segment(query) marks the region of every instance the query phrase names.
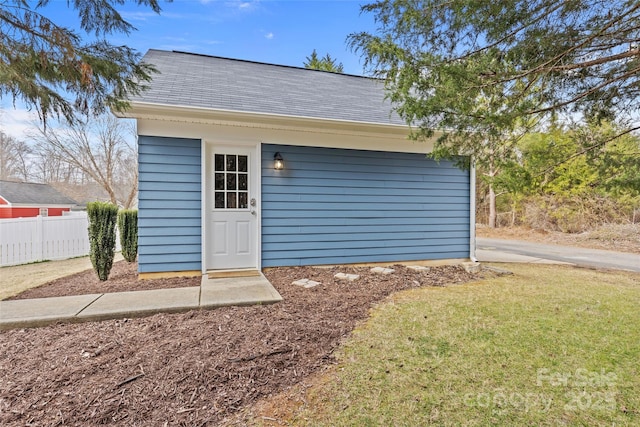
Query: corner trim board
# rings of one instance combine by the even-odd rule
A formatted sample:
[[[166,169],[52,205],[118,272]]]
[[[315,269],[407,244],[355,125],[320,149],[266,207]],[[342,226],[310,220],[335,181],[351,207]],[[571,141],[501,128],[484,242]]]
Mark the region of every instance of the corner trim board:
[[[472,262],[477,262],[476,253],[476,172],[475,161],[473,157],[471,157],[470,162],[470,198],[469,202],[470,210],[470,253],[469,257]]]

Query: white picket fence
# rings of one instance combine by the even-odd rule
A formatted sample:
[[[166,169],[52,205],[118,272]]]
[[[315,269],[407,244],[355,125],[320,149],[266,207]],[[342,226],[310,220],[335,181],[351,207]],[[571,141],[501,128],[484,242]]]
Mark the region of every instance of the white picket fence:
[[[85,211],[63,216],[49,217],[41,217],[10,219],[0,219],[0,266],[17,265],[46,260],[56,260],[89,255],[88,220]],[[115,250],[119,250],[119,241]]]

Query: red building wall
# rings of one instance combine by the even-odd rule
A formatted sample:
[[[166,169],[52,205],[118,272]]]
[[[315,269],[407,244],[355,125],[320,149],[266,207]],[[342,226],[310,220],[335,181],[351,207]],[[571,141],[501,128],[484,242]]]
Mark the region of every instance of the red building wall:
[[[67,212],[70,211],[70,208],[49,208],[48,211],[48,216],[62,216],[63,212]]]
[[[36,207],[0,207],[0,218],[10,218],[29,217],[33,217],[38,216],[40,212],[40,208]],[[70,208],[48,208],[48,216],[61,216],[64,211],[70,211]]]

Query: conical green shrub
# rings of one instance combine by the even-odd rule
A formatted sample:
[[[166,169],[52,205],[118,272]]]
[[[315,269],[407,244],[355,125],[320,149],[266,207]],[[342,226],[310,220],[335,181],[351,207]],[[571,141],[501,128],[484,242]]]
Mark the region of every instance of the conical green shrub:
[[[118,213],[118,228],[120,237],[121,249],[122,254],[125,260],[129,262],[134,262],[137,256],[138,242],[138,229],[137,225],[138,219],[138,210],[120,210]]]
[[[93,267],[101,281],[107,280],[112,267],[115,253],[116,235],[115,229],[117,218],[118,207],[110,203],[100,202],[92,202],[87,204],[87,211],[89,223],[89,227],[90,257]]]

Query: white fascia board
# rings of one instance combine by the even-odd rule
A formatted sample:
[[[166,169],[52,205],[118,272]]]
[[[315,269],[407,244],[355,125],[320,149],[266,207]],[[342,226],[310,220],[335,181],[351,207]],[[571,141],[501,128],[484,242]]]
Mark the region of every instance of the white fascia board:
[[[308,127],[333,129],[340,131],[399,134],[409,135],[410,127],[405,125],[373,123],[348,120],[316,118],[303,116],[249,112],[221,109],[212,109],[189,106],[174,105],[140,102],[132,102],[130,110],[123,112],[112,111],[119,118],[152,119],[160,119],[207,124],[233,124],[238,125],[242,124],[246,126],[279,129],[285,127],[289,128],[293,127],[300,128]]]
[[[411,130],[409,126],[368,123],[275,115],[185,107],[168,106],[137,102],[129,112],[119,113],[121,117],[137,118],[138,131],[139,135],[193,138],[197,138],[211,142],[217,137],[223,138],[226,143],[237,140],[289,145],[295,145],[400,152],[422,153],[427,154],[432,151],[436,138],[422,141],[411,140],[409,136]]]

